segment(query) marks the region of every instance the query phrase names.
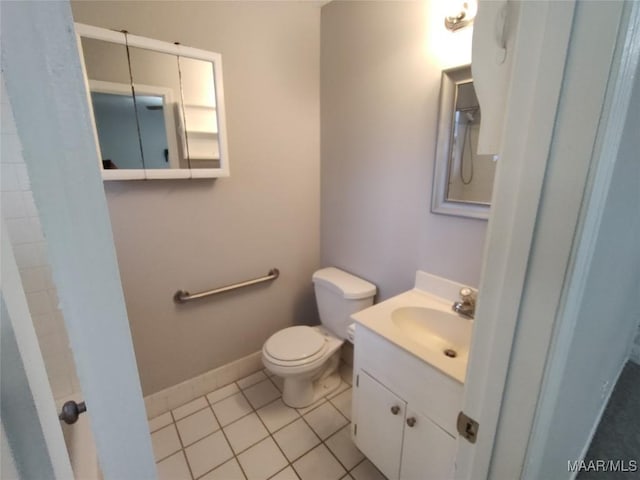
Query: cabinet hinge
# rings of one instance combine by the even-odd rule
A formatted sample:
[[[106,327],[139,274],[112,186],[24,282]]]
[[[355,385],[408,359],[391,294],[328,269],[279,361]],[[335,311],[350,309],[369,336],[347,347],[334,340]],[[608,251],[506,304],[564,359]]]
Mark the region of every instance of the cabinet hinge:
[[[359,387],[359,374],[357,374],[356,379],[356,387]]]
[[[354,424],[354,436],[357,436],[357,424]]]
[[[457,430],[460,435],[471,443],[474,444],[476,441],[479,428],[479,423],[461,411],[458,415],[457,422]]]

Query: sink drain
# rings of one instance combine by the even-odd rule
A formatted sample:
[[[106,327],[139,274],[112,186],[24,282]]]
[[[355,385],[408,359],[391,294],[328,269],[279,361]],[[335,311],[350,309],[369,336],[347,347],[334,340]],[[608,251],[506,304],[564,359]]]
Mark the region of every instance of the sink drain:
[[[448,357],[453,358],[454,358],[457,356],[457,352],[455,350],[451,349],[445,349],[443,353]]]

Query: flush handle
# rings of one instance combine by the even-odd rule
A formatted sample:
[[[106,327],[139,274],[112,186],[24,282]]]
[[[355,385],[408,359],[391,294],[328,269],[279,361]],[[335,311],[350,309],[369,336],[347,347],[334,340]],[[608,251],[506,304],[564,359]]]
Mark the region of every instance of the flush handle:
[[[397,415],[400,411],[400,407],[396,405],[395,405],[391,407],[390,410],[393,415]]]

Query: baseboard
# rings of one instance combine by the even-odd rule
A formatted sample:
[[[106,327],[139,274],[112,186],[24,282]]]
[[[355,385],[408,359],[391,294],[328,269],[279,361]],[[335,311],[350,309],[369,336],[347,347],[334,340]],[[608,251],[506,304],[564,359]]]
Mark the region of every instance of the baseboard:
[[[261,351],[259,351],[227,364],[148,396],[144,398],[147,418],[153,418],[210,392],[242,378],[262,368]]]
[[[590,432],[587,438],[587,441],[577,459],[584,460],[602,419],[605,410],[609,402],[614,389],[627,362],[625,360],[616,375],[615,380],[611,385],[607,393],[606,398],[602,405]],[[578,472],[576,471],[571,473],[569,479],[574,480]]]

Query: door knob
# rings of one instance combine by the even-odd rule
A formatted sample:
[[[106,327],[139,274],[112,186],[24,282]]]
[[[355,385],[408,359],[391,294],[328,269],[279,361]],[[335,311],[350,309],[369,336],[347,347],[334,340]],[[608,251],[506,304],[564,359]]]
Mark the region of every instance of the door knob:
[[[410,417],[408,418],[407,418],[406,422],[409,427],[414,427],[414,426],[416,423],[416,418],[414,417]]]
[[[399,413],[400,409],[400,407],[396,405],[395,405],[391,407],[390,410],[393,415],[397,415]]]
[[[85,402],[76,403],[76,402],[71,400],[64,403],[62,407],[61,412],[58,418],[68,424],[73,424],[77,421],[80,414],[86,412],[86,406]]]

